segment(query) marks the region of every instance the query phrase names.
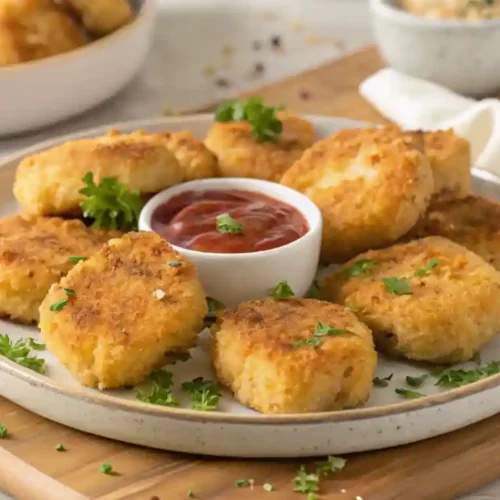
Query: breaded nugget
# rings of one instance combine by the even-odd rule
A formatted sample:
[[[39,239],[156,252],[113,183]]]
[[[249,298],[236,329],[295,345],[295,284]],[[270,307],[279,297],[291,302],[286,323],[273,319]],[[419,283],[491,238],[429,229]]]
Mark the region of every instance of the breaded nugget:
[[[212,328],[211,352],[213,364],[218,380],[230,389],[240,402],[263,413],[296,413],[334,410],[358,406],[368,399],[376,367],[377,359],[370,330],[356,318],[354,314],[340,306],[313,299],[292,298],[278,301],[270,299],[252,301],[241,304],[235,309],[220,312],[216,323]],[[321,328],[318,334],[318,324]]]
[[[64,0],[64,3],[68,5],[80,18],[85,27],[92,33],[99,36],[107,35],[112,32],[131,21],[134,13],[128,0]]]
[[[297,116],[284,112],[278,112],[277,117],[282,121],[283,130],[277,142],[258,142],[252,137],[251,128],[247,122],[224,123],[216,122],[210,129],[205,140],[206,146],[218,157],[220,174],[224,177],[237,177],[254,178],[278,182],[289,167],[300,158],[304,150],[314,142],[314,130],[311,123]]]
[[[456,200],[431,203],[425,218],[419,228],[418,235],[423,236],[429,236],[433,235],[446,237],[480,256],[500,271],[500,203],[480,197],[472,195],[465,198]]]
[[[413,136],[400,133],[393,127],[370,130],[344,130],[314,144],[284,176],[280,182],[305,194],[320,208],[323,216],[323,236],[321,258],[324,263],[341,262],[363,251],[391,244],[411,229],[425,212],[433,191],[433,177],[428,161],[420,151]]]
[[[104,177],[115,177],[132,190],[136,190],[142,193],[155,193],[182,181],[183,171],[175,158],[165,146],[162,138],[132,135],[110,135],[93,139],[85,139],[72,141],[24,159],[18,167],[14,187],[14,195],[25,211],[32,214],[63,214],[80,212],[80,203],[85,197],[78,192],[84,185],[82,179],[87,172],[93,172],[96,184]]]
[[[0,5],[0,65],[14,64],[43,58],[72,50],[86,44],[86,38],[83,32],[70,15],[61,9],[49,0],[1,0]]]
[[[467,361],[500,331],[500,309],[497,304],[500,291],[500,273],[478,256],[459,245],[441,237],[430,237],[416,241],[366,253],[358,256],[326,279],[322,292],[323,297],[351,308],[372,330],[377,346],[388,353],[412,359],[438,363],[451,363]]]
[[[48,348],[82,384],[100,389],[115,388],[138,384],[154,369],[163,366],[166,352],[188,349],[194,345],[198,333],[203,327],[203,319],[207,312],[205,296],[194,266],[179,255],[156,233],[127,233],[120,239],[113,239],[91,258],[76,265],[59,283],[52,286],[40,309],[40,330]],[[61,302],[66,305],[51,308]]]
[[[118,231],[105,231],[88,228],[79,220],[65,220],[58,218],[32,217],[24,217],[17,215],[0,220],[0,315],[25,323],[38,322],[38,308],[52,285],[60,280],[74,265],[68,258],[73,257],[88,257],[98,250],[107,240],[120,236]]]

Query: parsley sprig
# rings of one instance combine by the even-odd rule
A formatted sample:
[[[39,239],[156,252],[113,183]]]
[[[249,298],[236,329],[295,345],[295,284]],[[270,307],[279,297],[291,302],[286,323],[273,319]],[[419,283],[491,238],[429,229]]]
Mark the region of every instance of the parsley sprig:
[[[276,113],[280,108],[265,106],[263,100],[257,97],[252,97],[244,100],[231,100],[220,104],[216,111],[216,120],[219,122],[235,122],[246,121],[250,125],[252,134],[255,140],[259,142],[276,142],[279,138],[283,129],[283,123],[277,118]]]
[[[37,350],[44,350],[44,344],[38,344],[32,339],[20,339],[13,343],[7,334],[0,334],[0,354],[12,361],[16,363],[39,373],[44,373],[46,367],[45,364],[45,360],[32,355],[32,349]],[[32,347],[32,345],[36,345],[36,347]]]
[[[302,465],[299,469],[296,476],[292,480],[294,487],[293,491],[301,493],[314,493],[319,491],[319,473],[308,473],[304,465]]]
[[[223,234],[236,234],[243,233],[243,224],[239,222],[235,219],[228,213],[224,213],[216,216],[216,225],[217,231]]]
[[[280,300],[292,297],[294,297],[294,293],[287,281],[280,281],[274,288],[270,290],[269,295],[276,300]]]
[[[306,346],[311,346],[315,347],[321,345],[323,337],[328,336],[343,335],[341,334],[349,333],[344,329],[335,328],[330,325],[326,324],[322,322],[318,321],[311,337],[304,339],[299,341],[294,344],[295,347]]]
[[[391,374],[387,376],[382,378],[378,377],[378,376],[373,379],[373,385],[376,387],[387,387],[392,379],[394,374],[392,372]]]
[[[462,369],[446,369],[435,375],[437,378],[436,386],[450,388],[454,388],[469,384],[496,374],[500,373],[500,361],[494,361],[477,367],[477,368],[468,370]]]
[[[319,476],[323,476],[328,477],[342,470],[346,464],[347,460],[343,458],[334,456],[328,456],[326,461],[316,462],[317,469],[316,471]]]
[[[172,393],[173,377],[172,373],[162,370],[156,370],[152,372],[150,377],[152,381],[151,386],[147,389],[143,390],[139,390],[136,392],[136,396],[140,401],[152,404],[164,406],[177,406],[178,402]]]
[[[203,411],[208,411],[217,410],[221,396],[220,388],[217,383],[209,380],[206,380],[202,377],[197,377],[191,381],[182,383],[182,390],[190,394],[192,406],[193,409]]]
[[[112,229],[126,231],[137,230],[140,212],[143,206],[143,202],[139,193],[128,189],[125,185],[121,184],[115,177],[104,177],[98,185],[95,184],[92,171],[87,173],[82,180],[86,186],[78,191],[87,197],[80,203],[83,210],[84,217],[93,219],[92,227],[104,229]]]

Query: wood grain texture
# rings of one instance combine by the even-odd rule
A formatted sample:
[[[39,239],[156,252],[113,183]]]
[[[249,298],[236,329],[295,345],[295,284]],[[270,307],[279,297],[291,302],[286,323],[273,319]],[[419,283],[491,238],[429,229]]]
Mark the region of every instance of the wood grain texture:
[[[9,438],[0,441],[0,489],[5,489],[21,500],[74,500],[87,498],[100,499],[175,500],[187,498],[187,489],[192,489],[198,499],[217,500],[268,498],[277,500],[306,497],[293,494],[291,480],[300,464],[313,462],[290,460],[270,461],[213,459],[149,450],[88,435],[48,421],[0,398],[0,421],[9,428]],[[442,500],[453,499],[472,491],[500,476],[500,415],[454,433],[404,447],[351,456],[344,471],[331,479],[322,481],[321,499],[354,500],[358,495],[365,500]],[[297,112],[335,115],[376,122],[383,122],[379,114],[359,97],[356,89],[361,81],[380,67],[381,63],[374,49],[367,49],[347,58],[253,93],[265,97],[266,101],[285,104]],[[235,488],[234,481],[245,478],[255,480],[254,490]],[[98,472],[101,463],[111,463],[117,475],[108,476]],[[271,483],[277,490],[270,494],[263,491],[262,486],[265,482]],[[66,446],[67,452],[56,452],[58,442]],[[300,98],[304,90],[309,94],[309,99]]]

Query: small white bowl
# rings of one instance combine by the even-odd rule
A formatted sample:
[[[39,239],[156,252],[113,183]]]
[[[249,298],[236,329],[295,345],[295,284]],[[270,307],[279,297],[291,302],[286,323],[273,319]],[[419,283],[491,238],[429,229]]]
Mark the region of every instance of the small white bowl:
[[[237,254],[214,253],[200,252],[172,245],[177,252],[191,261],[196,267],[207,296],[220,300],[228,307],[233,307],[242,302],[269,296],[269,290],[285,279],[298,297],[306,294],[316,275],[318,266],[322,232],[322,219],[320,211],[312,201],[300,193],[282,185],[261,180],[236,178],[198,180],[177,185],[162,192],[150,199],[141,212],[138,229],[151,232],[151,217],[158,206],[175,196],[188,191],[227,190],[237,190],[261,193],[284,202],[296,208],[305,218],[309,226],[308,232],[300,238],[284,246],[265,251]]]
[[[136,15],[132,22],[113,33],[75,50],[48,58],[0,68],[0,136],[20,133],[58,122],[86,111],[114,95],[131,80],[145,60],[149,47],[156,9],[156,0],[131,0],[136,9]]]
[[[500,88],[500,19],[482,20],[477,21],[457,19],[431,19],[409,13],[399,7],[397,0],[370,0],[375,38],[384,59],[392,67],[404,73],[440,84],[464,95],[477,96],[491,95]]]

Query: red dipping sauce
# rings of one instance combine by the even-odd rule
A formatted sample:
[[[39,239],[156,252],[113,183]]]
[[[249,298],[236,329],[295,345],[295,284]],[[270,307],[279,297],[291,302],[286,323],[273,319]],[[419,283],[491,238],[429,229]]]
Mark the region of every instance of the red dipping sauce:
[[[190,191],[175,196],[158,207],[153,213],[151,224],[153,230],[158,233],[170,243],[183,248],[204,252],[219,253],[247,253],[268,250],[286,245],[302,237],[309,229],[308,223],[302,214],[293,207],[281,201],[256,192],[233,190],[208,190],[206,191]],[[217,228],[217,216],[227,213],[244,227],[242,232],[234,234],[220,233]]]

